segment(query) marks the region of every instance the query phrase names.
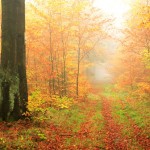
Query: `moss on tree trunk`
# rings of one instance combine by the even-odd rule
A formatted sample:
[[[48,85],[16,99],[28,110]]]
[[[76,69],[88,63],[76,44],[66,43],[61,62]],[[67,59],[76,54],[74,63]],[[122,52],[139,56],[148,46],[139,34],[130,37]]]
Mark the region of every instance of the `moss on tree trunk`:
[[[26,64],[25,43],[25,11],[25,0],[3,0],[1,1],[2,5],[2,45],[1,60],[0,77],[1,75],[0,84],[1,84],[0,105],[2,116],[8,114],[13,110],[13,116],[14,120],[19,119],[20,113],[20,112],[23,113],[27,111],[27,106],[28,98],[27,87],[26,68]],[[10,83],[9,85],[9,90],[7,91],[6,92],[7,86],[5,88],[4,83]],[[5,112],[3,109],[2,109],[3,105],[7,105]],[[5,118],[2,119],[5,120]]]

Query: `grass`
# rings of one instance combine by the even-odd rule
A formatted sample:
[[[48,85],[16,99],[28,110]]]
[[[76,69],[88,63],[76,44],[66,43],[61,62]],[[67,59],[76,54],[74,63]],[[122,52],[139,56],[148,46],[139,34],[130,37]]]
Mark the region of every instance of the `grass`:
[[[30,148],[31,150],[36,148],[37,147],[37,143],[29,138],[32,136],[25,134],[23,135],[18,133],[17,137],[12,139],[9,139],[8,141],[7,137],[0,138],[0,149],[2,150],[6,150],[10,149],[14,150],[12,149],[21,150],[28,149]]]
[[[82,149],[86,148],[91,149],[97,148],[104,149],[105,145],[104,140],[106,134],[104,126],[105,121],[102,114],[102,102],[100,94],[92,94],[90,93],[87,97],[86,102],[79,102],[75,104],[68,108],[64,108],[58,109],[53,107],[43,108],[38,109],[32,119],[27,126],[22,125],[22,122],[18,123],[19,122],[14,123],[10,122],[11,126],[7,128],[7,124],[1,128],[5,128],[0,131],[0,149],[4,150],[11,149],[21,150],[25,149],[29,149],[33,150],[38,148],[39,144],[48,144],[53,145],[57,144],[62,145],[64,149],[72,148],[77,149]],[[124,91],[116,92],[111,89],[112,87],[107,86],[103,96],[106,96],[111,101],[113,117],[118,124],[123,125],[122,135],[131,139],[132,148],[136,147],[137,143],[134,138],[134,135],[132,127],[130,123],[129,117],[140,127],[147,130],[148,122],[146,122],[148,115],[149,117],[148,110],[149,106],[147,101],[140,102],[136,100],[133,104],[126,100],[127,95]],[[56,149],[55,147],[52,149]]]
[[[86,107],[84,106],[85,104],[80,104],[81,108],[83,109],[83,113],[85,116],[84,120],[85,122],[82,122],[80,125],[84,126],[88,133],[84,135],[81,130],[81,138],[79,134],[77,137],[68,137],[66,140],[65,144],[69,146],[75,145],[75,148],[81,149],[79,148],[84,148],[93,149],[94,146],[101,147],[101,148],[104,147],[103,141],[104,135],[101,133],[99,133],[103,130],[104,124],[104,119],[101,113],[102,106],[100,96],[95,94],[90,94],[88,95],[88,99],[86,102],[89,104],[87,105],[86,103]],[[76,112],[75,114],[77,114]],[[71,119],[72,117],[69,119]],[[85,123],[85,125],[83,124]]]
[[[57,109],[53,108],[49,108],[51,118],[51,122],[52,122],[56,125],[61,125],[69,129],[74,132],[78,132],[80,130],[80,126],[85,120],[85,116],[79,109],[79,108],[74,106],[72,109],[63,109],[58,111]]]
[[[100,106],[96,106],[95,110],[95,114],[93,115],[91,119],[93,123],[93,125],[96,129],[97,131],[101,131],[103,129],[104,125],[104,120],[103,116],[101,112],[101,104],[98,105]]]
[[[99,95],[91,93],[89,93],[87,97],[88,99],[92,101],[99,100],[101,99]]]
[[[68,109],[61,109],[59,110],[51,107],[46,109],[48,110],[44,111],[40,111],[40,115],[35,117],[34,116],[32,122],[30,122],[30,126],[28,127],[23,126],[16,122],[16,124],[10,123],[10,127],[7,128],[6,131],[0,131],[0,149],[4,150],[11,149],[21,150],[28,149],[37,149],[38,145],[39,142],[43,142],[49,140],[53,141],[57,140],[55,139],[58,133],[54,130],[56,129],[60,130],[60,134],[64,134],[62,133],[69,130],[71,134],[73,134],[77,133],[80,129],[81,125],[85,120],[85,116],[84,114],[76,104],[72,108]],[[49,125],[52,124],[56,127],[51,129],[47,128],[51,126]],[[48,136],[49,132],[51,132],[52,136]],[[7,125],[4,125],[4,129],[5,127]],[[73,139],[77,142],[75,138]],[[68,139],[68,143],[69,145],[69,141]]]
[[[113,111],[113,115],[116,121],[117,122],[121,125],[123,125],[122,134],[132,139],[132,143],[133,147],[137,145],[137,142],[133,139],[131,138],[134,136],[133,129],[131,126],[130,121],[132,121],[140,128],[141,128],[145,135],[148,135],[149,133],[149,132],[148,128],[150,119],[149,106],[149,102],[146,100],[142,100],[140,101],[135,99],[126,92],[121,90],[116,92],[116,91],[113,90],[114,86],[105,86],[104,88],[105,90],[103,95],[109,99],[110,97],[112,101]],[[130,101],[129,99],[130,97]]]
[[[131,98],[130,102],[126,100],[129,96],[130,95],[126,92],[121,90],[116,92],[113,90],[115,86],[113,85],[105,85],[104,88],[105,89],[103,94],[105,97],[113,99],[115,102],[115,111],[118,116],[119,116],[120,120],[120,122],[127,122],[127,120],[128,120],[126,116],[129,115],[127,116],[131,117],[139,127],[144,127],[148,125],[146,119],[149,118],[150,115],[149,110],[149,106],[146,104],[150,104],[146,101],[137,101]],[[123,103],[125,106],[123,109],[120,103]]]
[[[144,119],[140,113],[135,110],[131,107],[127,105],[125,108],[122,108],[119,104],[115,104],[118,105],[114,107],[115,114],[116,113],[119,117],[119,122],[122,123],[127,123],[128,121],[128,117],[130,117],[134,122],[135,120],[135,122],[139,127],[143,127],[147,125],[144,124]]]

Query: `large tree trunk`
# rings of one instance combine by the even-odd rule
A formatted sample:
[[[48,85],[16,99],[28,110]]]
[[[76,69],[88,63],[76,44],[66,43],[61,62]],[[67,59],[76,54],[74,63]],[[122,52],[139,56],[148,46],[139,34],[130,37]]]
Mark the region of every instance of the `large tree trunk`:
[[[22,111],[25,112],[27,111],[28,94],[27,90],[27,86],[26,69],[26,61],[25,44],[25,0],[18,0],[17,7],[18,10],[17,15],[17,29],[18,27],[17,32],[18,30],[17,35],[17,39],[16,37],[17,43],[17,62],[18,66],[19,82],[20,80],[19,85],[19,90],[20,98],[22,106]]]
[[[5,113],[7,112],[2,109],[4,109],[9,107],[9,111],[10,113],[10,107],[5,106],[7,104],[5,95],[7,94],[8,99],[7,97],[7,102],[8,101],[15,104],[13,105],[19,105],[17,106],[11,107],[14,108],[13,115],[18,117],[13,117],[18,119],[20,115],[18,109],[16,112],[16,107],[20,107],[20,111],[23,113],[27,111],[27,100],[28,102],[27,84],[26,74],[25,47],[25,0],[1,0],[2,6],[2,42],[1,63],[1,72],[0,74],[1,78],[0,82],[3,90],[1,93],[0,100],[3,106],[1,111]],[[5,87],[10,88],[9,93],[6,93],[5,92]],[[5,82],[10,85],[8,86],[3,86]]]

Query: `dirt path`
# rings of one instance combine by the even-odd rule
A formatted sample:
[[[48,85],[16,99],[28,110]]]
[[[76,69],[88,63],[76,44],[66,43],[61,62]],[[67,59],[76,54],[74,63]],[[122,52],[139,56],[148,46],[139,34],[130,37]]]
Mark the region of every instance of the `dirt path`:
[[[139,144],[141,147],[142,148],[145,150],[150,150],[150,138],[147,138],[149,137],[144,134],[142,129],[136,125],[134,121],[128,116],[129,122],[133,130],[134,136],[133,138],[136,139],[136,140]]]
[[[143,129],[140,128],[131,117],[127,114],[126,115],[127,119],[128,117],[128,122],[130,125],[131,129],[133,132],[134,133],[132,139],[135,139],[142,149],[146,150],[150,150],[150,138],[146,135],[145,134],[143,130]],[[124,105],[120,100],[120,103],[122,107],[122,109],[124,109]]]
[[[106,135],[104,141],[105,145],[105,149],[108,150],[126,150],[128,149],[127,144],[127,139],[123,138],[121,134],[121,131],[123,127],[119,125],[116,123],[115,122],[112,116],[111,104],[109,100],[104,99],[103,102],[103,107],[102,112],[105,122],[105,129]]]
[[[43,122],[42,125],[30,122],[28,124],[25,122],[19,121],[14,124],[10,123],[0,123],[0,147],[7,147],[14,149],[18,149],[15,147],[20,147],[16,143],[19,139],[25,143],[24,147],[28,149],[31,144],[33,144],[32,149],[43,150],[41,149],[50,150],[150,150],[150,141],[149,137],[144,134],[143,130],[136,125],[132,118],[128,116],[128,117],[123,123],[119,122],[121,118],[117,113],[114,107],[116,107],[119,102],[118,102],[104,98],[96,100],[91,100],[77,104],[80,105],[74,110],[78,110],[77,112],[75,111],[78,115],[74,118],[76,122],[72,124],[66,126],[68,120],[64,120],[62,123],[60,119],[60,124],[56,124],[55,122]],[[70,124],[71,122],[70,115],[74,115],[69,112],[66,119],[70,119]],[[75,132],[73,129],[79,124],[79,128]],[[119,106],[117,109],[122,111],[124,107]],[[80,114],[84,118],[76,120]],[[27,145],[26,141],[30,141],[33,142],[29,145]],[[24,137],[26,140],[23,141]],[[54,115],[59,115],[58,113]],[[14,138],[15,142],[13,144]]]

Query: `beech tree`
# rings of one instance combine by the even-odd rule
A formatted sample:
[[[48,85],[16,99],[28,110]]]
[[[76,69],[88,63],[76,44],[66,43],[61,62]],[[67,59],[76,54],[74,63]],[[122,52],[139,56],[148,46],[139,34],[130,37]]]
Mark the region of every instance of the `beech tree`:
[[[54,95],[74,97],[78,97],[86,95],[87,90],[89,87],[88,79],[86,77],[86,69],[90,66],[91,62],[89,62],[86,58],[96,51],[101,52],[101,44],[97,44],[104,38],[106,34],[102,26],[108,21],[103,15],[99,9],[93,7],[92,3],[88,0],[81,1],[69,0],[71,1],[61,0],[55,0],[57,1],[49,0],[43,3],[43,2],[39,0],[35,0],[34,3],[29,3],[26,8],[27,8],[27,29],[26,27],[27,35],[26,33],[27,41],[27,55],[28,61],[27,65],[28,75],[28,84],[30,94],[34,91],[38,90],[47,95],[53,97]]]
[[[25,0],[3,0],[1,1],[2,9],[2,38],[1,59],[1,67],[0,76],[1,92],[0,98],[1,114],[2,120],[7,121],[9,116],[11,116],[9,114],[16,120],[20,118],[22,113],[25,113],[27,110],[27,103],[28,99],[27,86],[26,71],[26,67],[25,40]]]
[[[121,88],[131,93],[135,100],[145,100],[145,99],[149,100],[150,96],[150,77],[149,79],[150,70],[150,24],[149,20],[150,16],[150,12],[149,1],[145,0],[134,3],[133,4],[134,7],[130,10],[129,20],[126,22],[127,27],[123,31],[124,37],[121,41],[121,45],[122,44],[119,48],[117,55],[115,57],[114,62],[115,66],[113,71],[114,71],[116,77],[117,85],[120,91]],[[134,22],[132,21],[135,20]]]

